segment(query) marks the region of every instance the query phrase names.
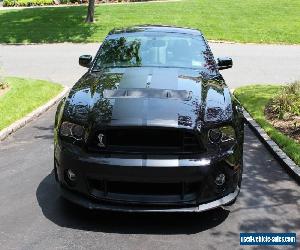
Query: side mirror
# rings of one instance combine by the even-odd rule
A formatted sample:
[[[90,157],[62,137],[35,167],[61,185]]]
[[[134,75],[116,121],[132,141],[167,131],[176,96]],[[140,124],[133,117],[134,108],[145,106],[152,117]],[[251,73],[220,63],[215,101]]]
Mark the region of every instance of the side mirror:
[[[217,65],[219,70],[227,69],[232,67],[233,63],[232,64],[232,59],[228,57],[224,57],[222,58],[218,58],[217,61]]]
[[[92,60],[92,56],[90,55],[83,55],[79,57],[79,65],[81,65],[81,66],[89,68],[91,65]]]

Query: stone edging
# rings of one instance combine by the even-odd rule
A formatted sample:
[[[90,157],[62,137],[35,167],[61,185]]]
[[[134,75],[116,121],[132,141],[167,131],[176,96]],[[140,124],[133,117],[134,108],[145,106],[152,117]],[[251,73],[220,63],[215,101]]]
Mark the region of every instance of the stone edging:
[[[12,124],[8,127],[0,131],[0,141],[4,140],[7,137],[11,134],[18,130],[20,128],[24,126],[31,121],[38,117],[57,103],[66,95],[69,90],[69,88],[67,87],[65,87],[62,92],[42,106],[36,109],[24,117],[19,120],[18,120]]]
[[[300,184],[300,167],[281,150],[280,148],[267,134],[260,126],[251,116],[247,111],[244,111],[244,116],[247,123],[254,132],[267,148],[272,154],[280,163],[294,180],[299,184]]]

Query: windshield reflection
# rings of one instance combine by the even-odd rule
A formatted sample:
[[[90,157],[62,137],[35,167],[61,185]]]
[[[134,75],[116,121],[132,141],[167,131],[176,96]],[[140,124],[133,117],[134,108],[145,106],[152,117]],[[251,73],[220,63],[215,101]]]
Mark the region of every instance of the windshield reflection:
[[[98,71],[107,68],[140,67],[162,67],[185,68],[192,68],[196,69],[203,68],[207,69],[211,71],[216,70],[213,56],[204,41],[200,36],[198,37],[179,34],[165,33],[142,32],[142,33],[116,35],[109,37],[104,41],[98,54],[92,71]]]

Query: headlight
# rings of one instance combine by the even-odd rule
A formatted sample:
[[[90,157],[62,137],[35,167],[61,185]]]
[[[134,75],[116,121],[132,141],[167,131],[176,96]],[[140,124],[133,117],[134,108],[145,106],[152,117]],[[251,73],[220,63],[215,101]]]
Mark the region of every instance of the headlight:
[[[220,143],[234,142],[236,138],[235,131],[232,126],[225,126],[217,128],[211,129],[210,129],[208,133],[208,138],[211,143]]]
[[[73,138],[77,140],[82,140],[84,137],[85,131],[83,127],[79,125],[72,123],[68,122],[64,122],[61,124],[60,131],[60,135],[67,137],[69,137]]]

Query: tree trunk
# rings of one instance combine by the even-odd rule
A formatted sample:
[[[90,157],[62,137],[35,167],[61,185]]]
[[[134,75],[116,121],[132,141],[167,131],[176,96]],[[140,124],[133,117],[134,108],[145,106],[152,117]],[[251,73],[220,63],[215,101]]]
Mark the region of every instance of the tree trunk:
[[[89,23],[95,22],[94,21],[94,12],[95,4],[95,0],[89,0],[88,9],[87,16],[85,21]]]

